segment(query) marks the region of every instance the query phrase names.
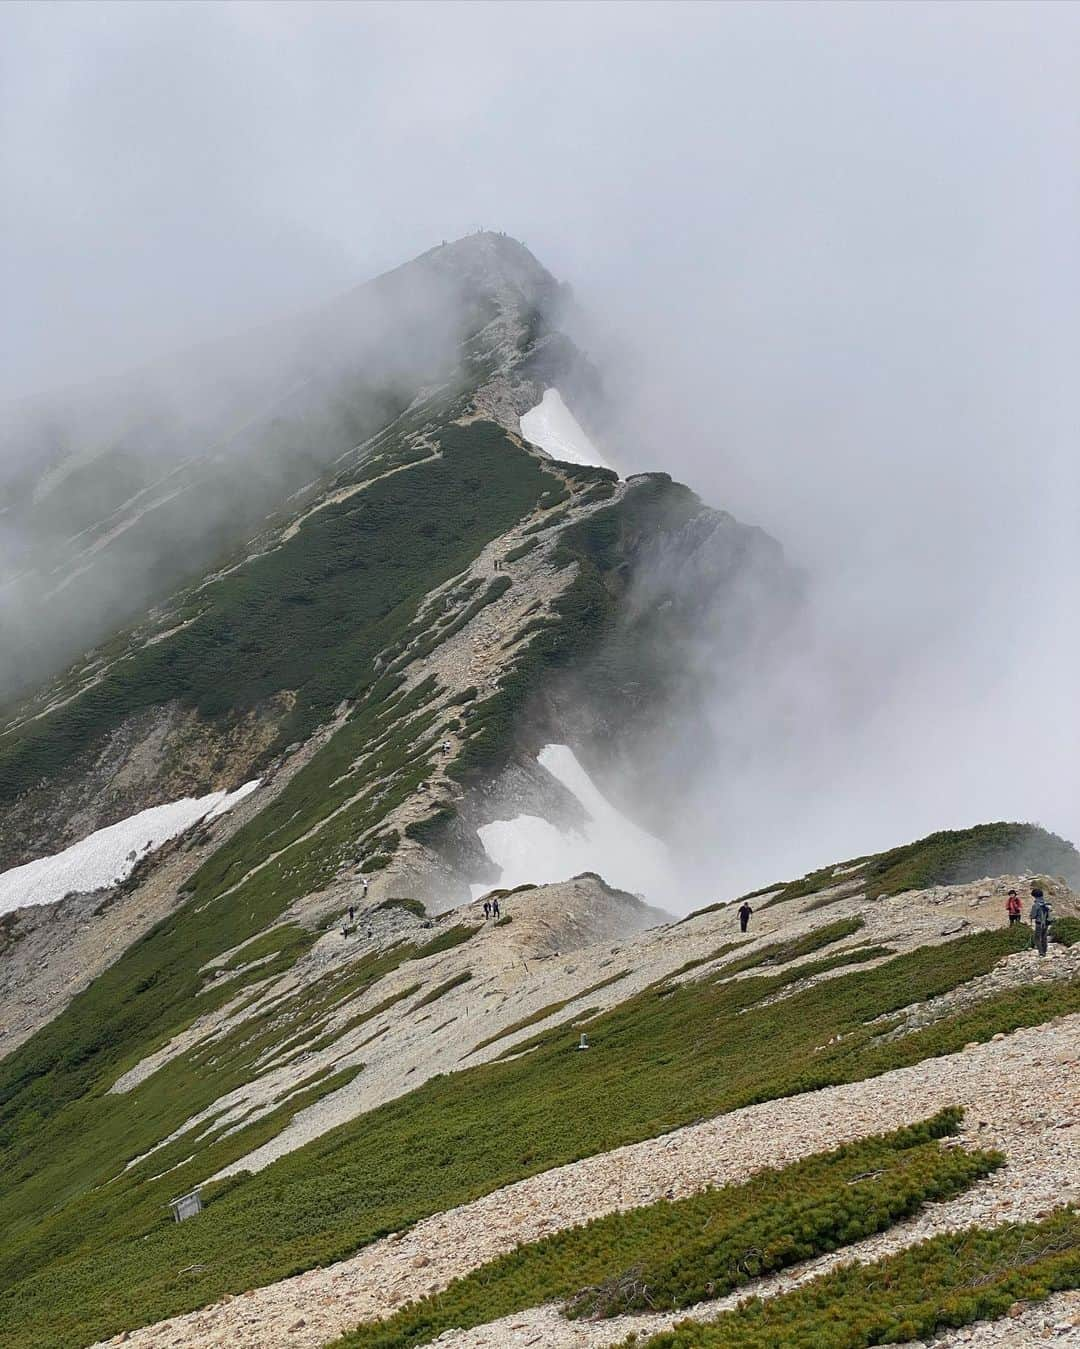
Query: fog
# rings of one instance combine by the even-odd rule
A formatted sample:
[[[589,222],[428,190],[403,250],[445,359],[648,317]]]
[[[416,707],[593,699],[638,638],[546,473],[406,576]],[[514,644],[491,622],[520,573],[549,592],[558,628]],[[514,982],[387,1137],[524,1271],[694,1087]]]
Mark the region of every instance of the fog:
[[[0,161],[6,196],[0,228],[0,397],[11,398],[115,373],[188,343],[213,339],[320,302],[440,241],[485,225],[519,237],[577,296],[579,337],[602,366],[612,414],[600,431],[620,468],[663,467],[709,501],[769,530],[809,577],[810,606],[783,659],[749,672],[735,707],[726,691],[713,714],[740,742],[686,810],[685,837],[698,848],[700,889],[721,895],[948,826],[1019,817],[1080,837],[1077,698],[1080,463],[1076,442],[1079,12],[1071,5],[911,3],[899,5],[94,5],[7,6],[0,16]]]

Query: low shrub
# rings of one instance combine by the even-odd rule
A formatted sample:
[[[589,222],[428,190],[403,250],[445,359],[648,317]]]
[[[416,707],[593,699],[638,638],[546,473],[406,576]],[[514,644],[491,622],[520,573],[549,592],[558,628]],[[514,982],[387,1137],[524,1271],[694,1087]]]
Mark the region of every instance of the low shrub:
[[[539,547],[539,539],[532,537],[521,544],[509,550],[506,554],[504,560],[509,563],[515,562],[526,556]]]
[[[686,1321],[671,1331],[645,1338],[634,1334],[623,1342],[625,1349],[799,1349],[851,1349],[928,1339],[937,1331],[1000,1318],[1018,1301],[1041,1301],[1056,1291],[1080,1287],[1080,1216],[1075,1209],[1063,1209],[1038,1222],[969,1229],[934,1237],[873,1263],[845,1265],[794,1290],[768,1299],[753,1298],[709,1323]]]
[[[423,919],[427,918],[427,912],[423,903],[417,899],[406,897],[390,897],[376,906],[374,911],[391,911],[395,909],[400,909],[408,912],[418,918]]]
[[[367,1324],[336,1342],[337,1349],[406,1349],[431,1342],[447,1329],[477,1326],[547,1301],[564,1300],[567,1317],[608,1318],[636,1311],[672,1310],[727,1293],[755,1278],[869,1236],[918,1211],[926,1203],[954,1196],[1003,1162],[1001,1154],[941,1148],[939,1140],[957,1128],[960,1112],[948,1109],[921,1124],[817,1154],[782,1169],[760,1172],[747,1182],[612,1214],[520,1247],[381,1321]]]
[[[429,846],[443,834],[448,825],[457,818],[457,808],[452,802],[438,803],[431,814],[420,820],[412,822],[405,827],[405,836]]]
[[[86,1093],[56,1121],[43,1114],[65,1077],[57,1069],[4,1116],[2,1145],[6,1182],[0,1210],[6,1236],[0,1262],[0,1339],[11,1349],[68,1349],[339,1258],[378,1237],[531,1174],[749,1104],[876,1075],[1080,1009],[1080,986],[1054,981],[1006,991],[901,1039],[885,1040],[873,1020],[937,996],[991,969],[1008,952],[1027,948],[1031,933],[1004,927],[913,951],[770,1001],[770,994],[787,988],[792,972],[761,974],[644,990],[593,1019],[589,1054],[576,1054],[577,1033],[565,1025],[522,1042],[512,1058],[444,1075],[355,1119],[237,1183],[195,1222],[172,1225],[163,1206],[169,1197],[246,1153],[250,1135],[233,1135],[198,1150],[177,1139],[174,1172],[155,1180],[157,1158],[125,1174],[123,1161],[221,1093],[221,1079],[204,1088],[183,1062],[150,1078],[135,1094]],[[405,947],[381,956],[389,970],[417,953]],[[195,1263],[201,1269],[178,1284],[175,1269]],[[10,1074],[21,1063],[18,1050],[4,1065]],[[327,981],[327,1010],[340,992]]]
[[[457,924],[446,929],[417,951],[416,958],[420,958],[440,953],[460,945],[474,937],[481,928],[462,924]]]
[[[464,971],[437,986],[416,1003],[416,1009],[426,1007],[440,999],[455,989],[470,981],[472,977],[471,971]]]

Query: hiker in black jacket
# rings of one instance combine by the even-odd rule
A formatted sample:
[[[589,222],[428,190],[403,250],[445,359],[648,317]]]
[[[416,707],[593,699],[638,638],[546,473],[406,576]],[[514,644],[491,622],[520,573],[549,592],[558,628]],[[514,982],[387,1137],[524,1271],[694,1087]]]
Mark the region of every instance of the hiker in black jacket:
[[[1033,944],[1041,956],[1046,956],[1050,926],[1053,920],[1050,907],[1041,888],[1034,887],[1031,891],[1033,901],[1029,915],[1034,927],[1033,936]]]
[[[747,931],[750,918],[752,915],[753,911],[748,901],[744,901],[738,911],[738,915],[740,922],[740,927],[743,934]]]

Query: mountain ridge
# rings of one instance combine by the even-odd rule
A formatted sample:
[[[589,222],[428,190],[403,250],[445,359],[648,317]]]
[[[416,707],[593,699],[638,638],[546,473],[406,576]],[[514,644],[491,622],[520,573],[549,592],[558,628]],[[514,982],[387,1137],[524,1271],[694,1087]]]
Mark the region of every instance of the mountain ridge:
[[[0,733],[0,868],[53,853],[177,798],[250,787],[225,814],[205,814],[156,847],[134,848],[113,884],[0,914],[0,1275],[0,1336],[15,1349],[76,1349],[111,1335],[145,1344],[377,1344],[549,1342],[615,1344],[627,1334],[706,1336],[744,1345],[715,1290],[749,1284],[785,1322],[766,1346],[826,1340],[817,1312],[791,1295],[829,1275],[828,1252],[851,1250],[879,1282],[916,1280],[908,1233],[945,1237],[961,1216],[975,1223],[971,1259],[999,1272],[1009,1189],[1044,1252],[1066,1250],[1080,1159],[1045,1110],[1028,1129],[1058,1167],[1052,1196],[1023,1128],[997,1129],[988,1153],[974,1117],[1015,1076],[1017,1109],[1035,1110],[1041,1089],[1031,1036],[1053,1045],[1052,1101],[1066,1101],[1079,1006],[1080,859],[1072,845],[1032,825],[1003,822],[944,832],[757,891],[748,933],[723,899],[673,922],[697,899],[682,888],[677,823],[697,773],[725,754],[723,727],[706,713],[717,678],[737,688],[790,643],[806,585],[777,542],[658,472],[635,474],[552,457],[530,417],[555,390],[569,414],[600,405],[598,374],[556,323],[566,294],[524,247],[491,232],[433,250],[379,282],[404,341],[429,312],[400,280],[448,267],[452,311],[399,371],[396,352],[344,377],[377,424],[347,436],[327,378],[304,410],[319,472],[289,492],[272,473],[261,484],[273,508],[228,520],[231,547],[7,712]],[[741,1190],[720,1226],[668,1201],[734,1179],[740,1165],[787,1201],[808,1166],[820,1188],[774,1232]],[[550,1266],[584,1239],[573,1228],[632,1209],[588,1289]],[[1058,914],[1046,958],[1004,917],[1005,890],[1042,884]],[[302,353],[317,368],[342,348],[340,311]],[[496,824],[528,883],[511,887],[491,847]],[[201,1186],[206,1210],[177,1226],[167,1201]],[[658,871],[622,879],[631,838],[643,839]],[[942,1260],[932,1314],[947,1317],[961,1294]],[[251,462],[286,442],[262,423],[248,430]],[[611,1311],[583,1324],[550,1304],[554,1295]],[[858,1323],[861,1292],[829,1286],[838,1313]],[[692,1293],[709,1304],[685,1333],[671,1327]],[[1069,1287],[1054,1253],[1037,1267],[1048,1291]],[[760,1121],[758,1160],[738,1151],[738,1130]],[[842,1113],[842,1128],[814,1116],[821,1094]],[[623,1239],[644,1244],[646,1264],[625,1264]],[[777,1255],[768,1270],[746,1256],[766,1246]],[[627,1157],[649,1178],[626,1189]],[[1018,1297],[1041,1285],[1012,1270]],[[340,1286],[348,1296],[332,1316],[322,1309]],[[652,1309],[642,1286],[670,1290]]]

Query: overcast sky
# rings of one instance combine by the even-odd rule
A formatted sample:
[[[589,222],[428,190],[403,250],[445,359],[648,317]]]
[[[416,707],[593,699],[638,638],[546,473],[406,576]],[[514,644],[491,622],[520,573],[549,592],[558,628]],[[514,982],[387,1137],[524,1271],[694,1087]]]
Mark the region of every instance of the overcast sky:
[[[120,370],[150,354],[303,307],[478,224],[519,236],[581,299],[622,412],[616,438],[626,465],[670,468],[710,501],[769,528],[816,578],[822,650],[801,653],[783,679],[813,691],[806,745],[785,737],[761,754],[759,793],[793,816],[792,863],[896,841],[918,828],[1018,815],[1079,835],[1077,463],[1076,383],[1080,8],[1063,4],[755,4],[181,4],[7,4],[0,12],[0,291],[3,297],[0,397]],[[857,683],[859,716],[836,692],[836,663]]]

